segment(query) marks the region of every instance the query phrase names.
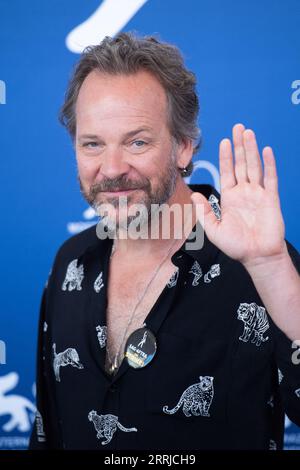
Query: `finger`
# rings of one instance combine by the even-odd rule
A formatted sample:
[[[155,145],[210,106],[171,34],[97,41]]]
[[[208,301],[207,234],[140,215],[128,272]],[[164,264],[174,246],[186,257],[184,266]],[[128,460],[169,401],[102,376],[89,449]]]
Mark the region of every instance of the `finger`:
[[[277,194],[278,192],[278,180],[276,168],[276,164],[274,155],[273,151],[271,147],[265,147],[262,152],[263,156],[264,166],[264,185],[265,189],[273,192]]]
[[[245,151],[247,169],[247,173],[249,181],[258,184],[262,184],[262,176],[263,174],[262,169],[262,165],[257,144],[255,134],[251,129],[248,129],[243,132],[243,140]]]
[[[233,162],[233,156],[231,143],[229,139],[224,139],[220,142],[219,153],[220,177],[221,191],[231,188],[236,185],[236,181]]]
[[[196,214],[197,218],[202,226],[208,237],[208,238],[213,239],[213,236],[220,223],[217,219],[208,201],[205,196],[200,193],[195,192],[190,196],[196,210]]]
[[[232,134],[234,147],[235,165],[234,170],[235,168],[235,173],[236,179],[238,183],[243,182],[247,182],[248,180],[246,162],[246,158],[243,139],[243,133],[245,129],[244,125],[240,124],[236,124],[233,128]]]

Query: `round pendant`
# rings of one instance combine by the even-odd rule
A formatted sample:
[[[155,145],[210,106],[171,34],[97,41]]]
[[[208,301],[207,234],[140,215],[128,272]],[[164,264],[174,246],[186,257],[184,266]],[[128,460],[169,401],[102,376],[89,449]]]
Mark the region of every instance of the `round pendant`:
[[[152,332],[148,328],[143,327],[136,330],[130,335],[126,343],[125,348],[124,356],[130,366],[136,369],[145,367],[147,365],[151,362],[156,352],[157,348],[156,339]]]

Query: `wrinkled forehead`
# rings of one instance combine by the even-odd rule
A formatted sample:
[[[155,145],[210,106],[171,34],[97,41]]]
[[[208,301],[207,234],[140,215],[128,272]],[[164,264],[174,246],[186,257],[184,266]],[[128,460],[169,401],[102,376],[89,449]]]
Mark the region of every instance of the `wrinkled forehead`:
[[[76,105],[76,114],[77,126],[93,124],[93,122],[124,126],[133,124],[142,120],[145,124],[161,127],[163,124],[167,125],[167,114],[168,108],[166,92],[156,77],[145,71],[141,71],[135,74],[127,75],[111,75],[99,73],[94,71],[89,74],[84,81],[80,89]]]

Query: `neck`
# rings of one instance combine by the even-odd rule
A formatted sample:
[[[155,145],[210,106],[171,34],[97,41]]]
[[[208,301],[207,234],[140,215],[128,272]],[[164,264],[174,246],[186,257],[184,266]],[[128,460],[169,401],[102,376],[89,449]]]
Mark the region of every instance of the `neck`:
[[[174,193],[165,205],[166,213],[162,212],[155,220],[151,219],[146,231],[148,237],[135,239],[118,237],[115,241],[115,250],[120,255],[124,254],[129,255],[134,254],[135,257],[143,257],[151,254],[151,256],[160,255],[174,243],[174,252],[182,245],[188,236],[196,222],[196,214],[190,198],[192,191],[186,184],[180,176],[176,184]]]

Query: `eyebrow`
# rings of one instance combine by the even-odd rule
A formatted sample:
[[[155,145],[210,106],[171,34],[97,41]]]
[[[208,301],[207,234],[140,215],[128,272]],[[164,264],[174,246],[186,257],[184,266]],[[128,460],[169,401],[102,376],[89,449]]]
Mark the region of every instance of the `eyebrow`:
[[[148,132],[154,130],[150,127],[144,126],[145,127],[140,127],[124,134],[123,138],[128,138],[132,137],[137,134],[141,132],[148,131]],[[101,137],[95,134],[84,134],[79,136],[78,135],[78,140],[85,139],[101,139]]]

